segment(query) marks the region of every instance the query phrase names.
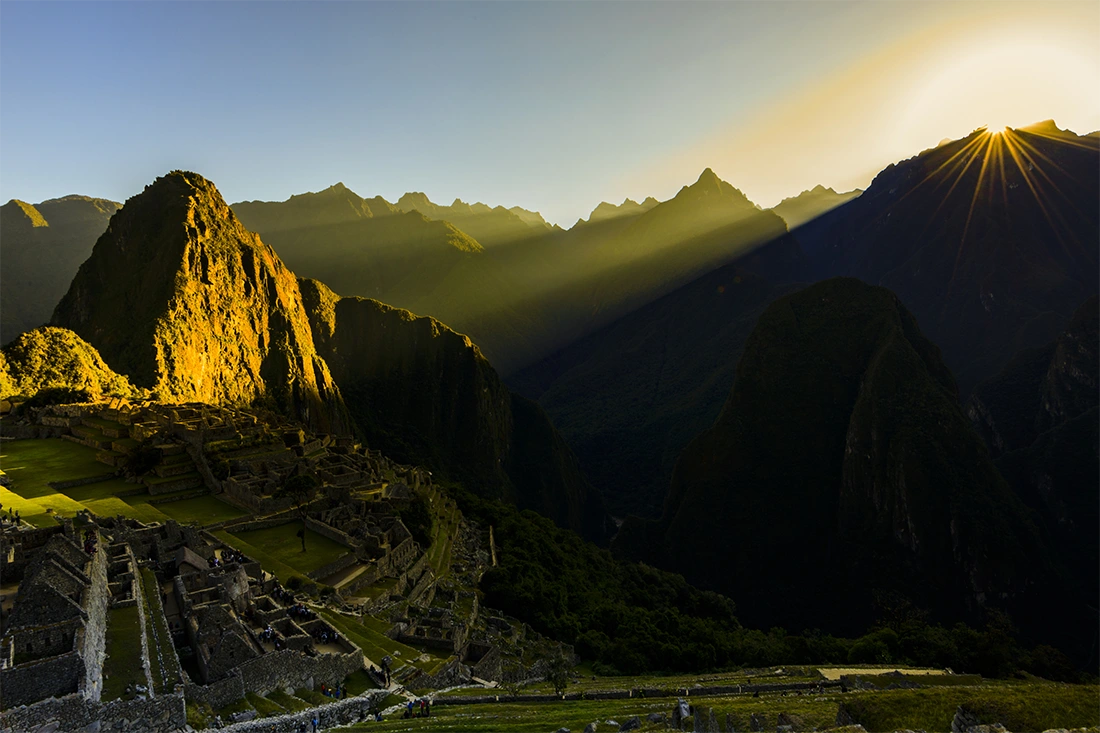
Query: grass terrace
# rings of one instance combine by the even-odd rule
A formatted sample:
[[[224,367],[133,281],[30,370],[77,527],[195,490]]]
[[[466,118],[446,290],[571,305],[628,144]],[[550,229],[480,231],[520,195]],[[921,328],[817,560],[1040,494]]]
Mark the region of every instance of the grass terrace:
[[[182,523],[210,524],[243,516],[245,512],[211,495],[203,495],[172,502],[153,504],[189,492],[183,491],[153,496],[147,492],[145,486],[110,477],[111,468],[94,459],[97,451],[82,445],[59,439],[5,441],[0,448],[0,469],[13,480],[10,488],[0,487],[0,504],[19,511],[23,519],[38,527],[56,526],[55,516],[71,517],[85,508],[100,516],[122,515],[145,522],[163,522],[173,518]],[[49,482],[62,482],[104,476],[104,480],[57,490]]]
[[[108,701],[124,697],[127,686],[133,684],[147,684],[142,661],[142,645],[140,639],[143,633],[137,605],[108,610],[108,617],[106,647],[107,657],[103,667],[103,680],[102,701]]]
[[[170,692],[180,680],[171,634],[164,615],[160,593],[160,587],[152,570],[143,567],[140,571],[145,592],[144,597],[147,627],[146,632],[149,642],[151,671],[158,691]]]
[[[232,535],[261,553],[263,557],[256,557],[267,570],[279,573],[267,567],[266,559],[270,558],[275,564],[287,566],[304,575],[335,561],[350,551],[348,547],[316,533],[311,530],[306,530],[306,553],[301,552],[301,540],[296,536],[301,527],[299,520],[265,529],[237,532]],[[280,581],[286,582],[280,575]]]

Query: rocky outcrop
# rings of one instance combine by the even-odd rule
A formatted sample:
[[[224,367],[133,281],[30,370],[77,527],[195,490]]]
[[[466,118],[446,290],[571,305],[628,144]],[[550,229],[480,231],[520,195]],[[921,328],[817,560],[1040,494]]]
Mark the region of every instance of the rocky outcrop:
[[[54,312],[53,324],[71,329],[96,348],[110,367],[163,400],[272,406],[321,430],[346,433],[350,429],[339,392],[323,360],[317,354],[296,280],[271,249],[242,225],[211,182],[194,173],[176,171],[158,179],[128,201],[114,217]]]
[[[462,480],[482,493],[510,499],[520,506],[538,511],[594,540],[604,536],[605,516],[599,496],[582,476],[576,460],[538,405],[511,394],[475,344],[438,321],[365,298],[340,297],[316,280],[299,281],[317,347],[341,387],[351,413],[372,444],[399,460],[425,464]]]
[[[690,582],[728,594],[737,601],[742,620],[801,628],[810,624],[850,632],[871,622],[875,593],[896,592],[945,618],[976,618],[984,604],[1029,596],[1051,575],[1049,556],[1025,509],[1000,476],[957,402],[957,389],[935,346],[922,336],[915,320],[890,291],[849,279],[828,280],[776,301],[764,312],[745,347],[730,396],[713,427],[690,443],[678,461],[661,521],[651,524],[628,520],[616,544],[621,550],[684,574]],[[791,602],[797,598],[814,598],[814,604]]]

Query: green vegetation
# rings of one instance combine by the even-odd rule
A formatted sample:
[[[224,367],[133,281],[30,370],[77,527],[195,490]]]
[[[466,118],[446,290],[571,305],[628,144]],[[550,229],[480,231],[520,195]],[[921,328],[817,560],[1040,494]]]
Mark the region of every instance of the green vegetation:
[[[41,327],[23,334],[2,349],[6,359],[10,382],[7,388],[10,392],[0,397],[16,395],[34,395],[41,390],[54,389],[85,390],[96,394],[129,396],[136,392],[127,378],[112,371],[93,347],[73,332],[63,328]]]
[[[377,686],[365,670],[359,670],[348,676],[342,683],[350,696],[357,696],[368,690],[377,688]]]
[[[984,686],[972,688],[938,688],[886,692],[861,695],[845,700],[845,707],[854,720],[870,731],[904,729],[949,730],[957,708],[961,706],[978,717],[982,723],[1000,723],[1012,731],[1040,731],[1055,728],[1090,728],[1100,725],[1100,687],[1093,685],[1058,685],[1047,683]]]
[[[186,703],[186,710],[187,722],[194,730],[202,730],[214,724],[216,714],[209,704],[203,702],[188,700]]]
[[[125,696],[127,685],[146,684],[142,658],[141,636],[144,632],[141,625],[138,608],[134,606],[110,609],[108,613],[106,652],[107,656],[103,668],[103,681],[102,700],[109,701]]]
[[[721,595],[693,588],[680,576],[640,564],[624,562],[537,514],[481,498],[454,484],[450,489],[466,516],[495,531],[500,566],[487,570],[481,582],[485,605],[518,617],[548,636],[574,645],[578,654],[600,675],[704,672],[748,666],[870,663],[888,663],[955,669],[1003,679],[1022,669],[1056,679],[1076,682],[1078,675],[1065,655],[1047,646],[1028,648],[1018,640],[1017,631],[1003,614],[990,613],[984,626],[977,629],[960,623],[949,627],[929,623],[926,613],[903,602],[884,607],[878,624],[860,639],[847,639],[813,630],[794,635],[779,627],[765,631],[743,627],[737,619],[733,602]]]
[[[113,470],[95,460],[95,450],[82,445],[59,439],[5,441],[0,448],[0,466],[18,487],[20,495],[28,499],[35,499],[59,493],[48,482],[63,482],[87,477],[111,474]]]

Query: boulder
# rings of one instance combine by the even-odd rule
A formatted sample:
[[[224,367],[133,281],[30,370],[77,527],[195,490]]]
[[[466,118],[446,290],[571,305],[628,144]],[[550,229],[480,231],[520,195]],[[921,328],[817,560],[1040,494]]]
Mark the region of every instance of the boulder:
[[[623,723],[619,728],[620,733],[638,729],[641,725],[640,720],[638,716],[633,716]]]

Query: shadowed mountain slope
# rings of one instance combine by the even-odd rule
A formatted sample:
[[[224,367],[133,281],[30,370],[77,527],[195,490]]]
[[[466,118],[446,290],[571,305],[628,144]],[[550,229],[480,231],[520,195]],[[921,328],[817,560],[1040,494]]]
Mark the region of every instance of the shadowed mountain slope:
[[[939,345],[964,394],[999,371],[1017,351],[1051,342],[1079,304],[1100,290],[1100,221],[1100,141],[1061,130],[1051,122],[996,134],[979,131],[884,169],[862,195],[799,228],[795,233],[808,260],[807,280],[846,274],[893,290],[920,322],[927,336]]]
[[[75,195],[46,201],[36,205],[14,200],[0,208],[0,344],[7,343],[23,332],[47,323],[55,306],[67,289],[80,264],[88,257],[96,240],[104,231],[111,216],[119,207],[117,202]]]
[[[921,334],[914,319],[891,292],[850,279],[836,279],[817,284],[770,304],[746,344],[729,398],[714,425],[691,442],[678,460],[661,521],[649,523],[629,518],[615,542],[619,551],[684,574],[690,582],[728,594],[738,603],[740,617],[750,623],[839,630],[865,628],[872,619],[876,595],[897,593],[947,619],[975,618],[986,603],[1004,604],[1031,622],[1036,601],[1059,603],[1057,577],[1036,526],[999,473],[957,402],[957,388],[936,347]]]
[[[351,412],[373,445],[401,460],[426,464],[445,471],[492,496],[509,499],[522,508],[531,508],[590,539],[600,540],[608,536],[601,500],[580,471],[576,460],[539,406],[511,394],[475,344],[433,318],[417,316],[370,299],[338,296],[318,281],[301,280],[301,287],[318,349],[331,366]]]
[[[712,424],[727,396],[744,343],[767,305],[799,286],[775,285],[742,270],[736,263],[718,269],[609,324],[511,377],[508,382],[522,394],[539,401],[577,454],[587,475],[599,486],[609,510],[616,515],[659,516],[677,458],[689,441]]]
[[[341,433],[350,430],[340,394],[323,360],[316,353],[296,280],[271,249],[240,223],[212,183],[197,174],[177,171],[159,178],[117,212],[55,311],[52,324],[68,328],[95,347],[110,367],[164,400],[238,404],[269,404],[319,429]]]
[[[1079,308],[1066,329],[1051,344],[1019,353],[998,375],[977,386],[967,405],[967,412],[987,442],[999,468],[1024,502],[1035,510],[1064,562],[1072,569],[1079,585],[1095,609],[1100,598],[1096,569],[1100,561],[1100,493],[1096,490],[1100,483],[1100,396],[1100,341],[1098,324],[1100,305],[1095,295]]]

